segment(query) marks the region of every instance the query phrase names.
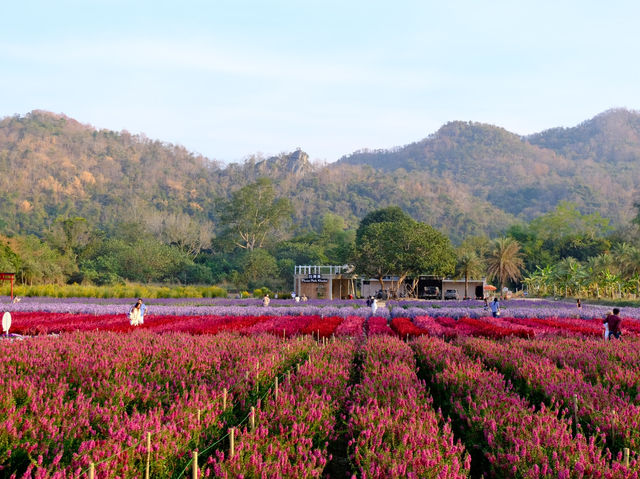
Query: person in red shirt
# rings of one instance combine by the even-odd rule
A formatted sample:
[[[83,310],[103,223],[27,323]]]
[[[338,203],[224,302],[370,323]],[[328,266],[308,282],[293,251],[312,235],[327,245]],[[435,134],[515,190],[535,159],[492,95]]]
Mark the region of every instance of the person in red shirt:
[[[607,316],[603,323],[608,325],[609,335],[609,339],[613,338],[620,339],[621,334],[621,330],[620,326],[622,321],[619,315],[620,310],[618,308],[614,308],[611,314]]]

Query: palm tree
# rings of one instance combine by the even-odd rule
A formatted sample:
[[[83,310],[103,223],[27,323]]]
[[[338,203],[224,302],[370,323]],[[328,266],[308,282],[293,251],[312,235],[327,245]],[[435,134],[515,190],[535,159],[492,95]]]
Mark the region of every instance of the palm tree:
[[[600,292],[601,286],[604,290],[606,295],[606,286],[604,279],[607,274],[609,274],[614,265],[614,261],[610,253],[604,253],[588,259],[585,265],[585,269],[590,278],[591,285],[595,286],[596,292],[596,297],[600,297]]]
[[[482,261],[475,252],[466,250],[459,252],[456,268],[456,272],[459,277],[464,277],[465,283],[465,298],[469,298],[468,291],[468,281],[470,276],[481,274],[483,269],[483,265]]]
[[[611,250],[611,255],[614,262],[612,266],[612,272],[621,274],[624,277],[633,275],[634,269],[638,267],[638,265],[633,263],[637,254],[637,248],[625,242],[616,244]]]
[[[536,270],[522,281],[527,284],[529,290],[533,290],[536,295],[541,294],[546,295],[553,283],[553,274],[554,276],[553,266],[548,265],[543,268],[536,266]]]
[[[505,237],[494,240],[493,247],[487,260],[487,273],[490,278],[497,278],[500,284],[500,291],[503,291],[504,283],[508,280],[515,281],[522,277],[521,271],[524,265],[520,250],[520,245],[516,240],[510,237]]]
[[[582,283],[582,268],[580,263],[573,257],[566,257],[559,262],[554,270],[554,276],[560,286],[564,288],[564,294],[567,298],[569,291],[575,292],[579,290]]]
[[[628,279],[640,272],[640,251],[638,248],[627,243],[618,243],[611,251],[611,255],[613,258],[616,266],[615,269],[624,279]]]

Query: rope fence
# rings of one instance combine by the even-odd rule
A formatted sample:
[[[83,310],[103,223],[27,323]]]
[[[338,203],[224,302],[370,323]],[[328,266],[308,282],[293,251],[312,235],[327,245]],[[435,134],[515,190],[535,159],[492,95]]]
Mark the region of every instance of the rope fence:
[[[180,473],[172,477],[177,479],[185,476],[191,466],[192,472],[192,478],[197,478],[199,470],[198,461],[228,439],[230,443],[230,456],[233,457],[235,429],[241,429],[244,424],[249,424],[251,428],[255,428],[255,407],[251,406],[249,412],[238,422],[227,428],[227,433],[201,451],[194,450],[190,459]],[[291,369],[295,368],[299,372],[300,362],[312,361],[312,355],[310,350],[306,357],[302,357],[283,372],[276,374],[274,378],[261,396],[256,399],[255,403],[259,405],[273,389],[277,401],[279,381],[287,378],[291,381]],[[90,462],[89,467],[80,472],[80,476],[86,476],[90,479],[95,479],[96,475],[95,471],[97,466],[108,462],[141,446],[145,441],[144,437],[139,439],[132,445],[96,462]],[[162,426],[146,433],[146,441],[145,448],[146,454],[144,479],[149,479],[152,455],[151,436],[162,431]],[[220,396],[222,400],[222,409],[220,414],[224,414],[228,407],[228,394],[232,392],[243,383],[243,379],[239,379],[228,388],[224,388]],[[259,371],[255,371],[256,393],[260,391]],[[175,425],[179,427],[184,426],[189,418],[185,417]],[[199,408],[196,412],[198,424],[201,418],[201,411]],[[248,380],[249,376],[248,370],[244,377],[244,381]]]
[[[200,453],[194,451],[190,460],[180,474],[173,476],[175,479],[182,478],[191,465],[192,471],[192,479],[197,479],[199,470],[196,461],[201,457],[218,445],[229,438],[229,455],[231,459],[234,455],[235,443],[235,429],[241,429],[243,425],[248,424],[252,431],[255,427],[255,407],[251,406],[250,410],[242,420],[228,429],[227,433]],[[290,383],[290,375],[291,367],[284,372],[276,375],[272,383],[258,399],[255,404],[262,404],[262,402],[273,389],[275,401],[278,397],[279,385],[279,380],[287,378]],[[312,357],[310,353],[307,358],[307,361],[311,361]],[[299,361],[295,365],[297,371],[299,371]]]

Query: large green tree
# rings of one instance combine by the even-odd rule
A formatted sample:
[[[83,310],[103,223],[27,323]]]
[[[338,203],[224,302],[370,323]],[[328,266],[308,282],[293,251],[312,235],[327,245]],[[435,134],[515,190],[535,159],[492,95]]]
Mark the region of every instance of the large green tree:
[[[550,238],[556,240],[561,238],[573,236],[577,234],[590,238],[601,237],[611,230],[609,224],[610,220],[601,216],[600,213],[582,214],[575,203],[563,201],[557,205],[555,209],[531,221],[530,228],[540,237],[544,239]]]
[[[251,251],[264,246],[269,234],[275,233],[292,214],[292,210],[289,200],[285,198],[276,198],[274,187],[271,181],[267,178],[260,178],[254,183],[246,186],[233,193],[230,200],[221,202],[218,208],[219,217],[224,230],[221,236],[226,239],[236,247]]]
[[[398,206],[393,206],[376,210],[369,213],[360,221],[359,226],[356,232],[355,242],[360,242],[365,231],[368,226],[375,223],[379,223],[388,222],[392,223],[403,222],[410,222],[414,220]]]
[[[264,249],[256,249],[243,252],[241,259],[242,272],[240,277],[249,288],[255,288],[266,285],[271,288],[275,287],[280,282],[276,279],[278,271],[277,260]]]
[[[320,238],[322,246],[325,254],[329,262],[335,264],[343,264],[348,262],[353,254],[356,231],[348,228],[343,217],[332,213],[328,213],[323,216]]]
[[[70,257],[75,261],[82,248],[86,246],[90,241],[92,236],[92,229],[86,219],[81,217],[60,217],[54,222],[49,231],[47,236],[50,244],[57,248],[64,254]]]
[[[453,272],[455,265],[455,254],[448,238],[427,224],[418,222],[405,215],[397,215],[395,221],[372,222],[362,229],[360,239],[356,242],[355,261],[356,269],[360,275],[377,278],[382,288],[384,276],[397,276],[398,280],[395,289],[399,287],[408,276],[416,277],[422,274],[447,275]]]

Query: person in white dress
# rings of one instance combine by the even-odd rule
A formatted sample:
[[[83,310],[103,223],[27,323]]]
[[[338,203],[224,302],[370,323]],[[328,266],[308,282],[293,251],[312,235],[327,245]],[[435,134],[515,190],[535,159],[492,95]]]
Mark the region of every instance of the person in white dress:
[[[146,306],[141,298],[139,298],[134,306],[130,309],[129,313],[130,325],[135,326],[142,325],[144,322],[144,315],[146,311]]]

